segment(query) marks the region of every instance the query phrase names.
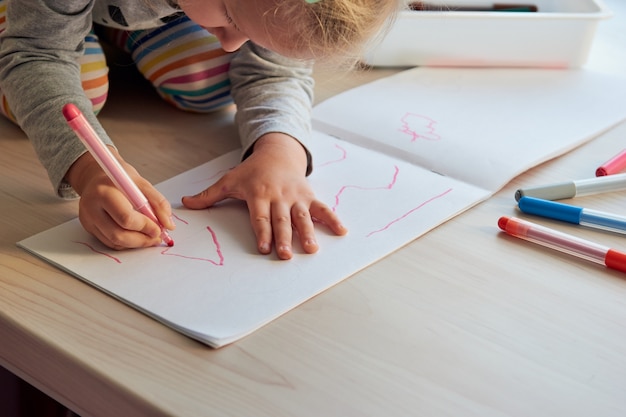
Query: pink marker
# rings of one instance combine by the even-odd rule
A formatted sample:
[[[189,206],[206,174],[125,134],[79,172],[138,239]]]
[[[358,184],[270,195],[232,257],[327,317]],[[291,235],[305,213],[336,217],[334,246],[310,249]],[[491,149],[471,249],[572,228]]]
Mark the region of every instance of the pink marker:
[[[84,116],[74,104],[68,103],[63,108],[63,114],[69,125],[86,147],[118,189],[126,196],[136,210],[143,214],[159,225],[162,231],[161,238],[170,247],[174,245],[174,241],[169,235],[164,227],[159,222],[147,199],[128,175],[119,162],[113,155],[88,122]]]
[[[626,253],[577,237],[517,218],[504,216],[499,218],[498,223],[499,228],[510,235],[528,241],[584,259],[591,261],[622,272],[626,272]]]
[[[611,175],[619,172],[626,168],[626,149],[625,149],[596,169],[596,176],[602,176]]]

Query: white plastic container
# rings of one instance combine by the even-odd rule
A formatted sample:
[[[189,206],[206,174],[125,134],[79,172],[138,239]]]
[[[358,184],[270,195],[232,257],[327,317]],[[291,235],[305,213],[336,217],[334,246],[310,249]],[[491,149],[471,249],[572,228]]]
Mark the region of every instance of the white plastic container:
[[[402,11],[386,36],[364,58],[365,63],[375,66],[436,66],[543,67],[565,68],[570,67],[579,67],[586,62],[599,20],[608,18],[613,15],[600,0],[550,0],[494,1],[505,4],[529,3],[537,7],[537,12],[459,11],[453,10],[471,6],[490,7],[494,2],[482,0],[433,0],[424,2],[435,7],[438,11]]]

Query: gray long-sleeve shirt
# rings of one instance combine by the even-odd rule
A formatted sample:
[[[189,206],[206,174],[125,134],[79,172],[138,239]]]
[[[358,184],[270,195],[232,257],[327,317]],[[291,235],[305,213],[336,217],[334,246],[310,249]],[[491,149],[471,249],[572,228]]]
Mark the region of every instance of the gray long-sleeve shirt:
[[[85,148],[68,126],[62,114],[62,106],[70,101],[80,108],[101,138],[108,144],[114,144],[93,113],[91,101],[85,96],[81,85],[80,69],[76,61],[83,51],[84,38],[90,30],[93,22],[124,29],[152,28],[163,24],[161,19],[181,12],[166,0],[126,0],[7,0],[7,28],[0,38],[0,90],[4,93],[19,124],[31,141],[59,196],[68,198],[77,196],[63,178],[74,161],[85,152]],[[299,140],[305,147],[310,137],[310,115],[313,92],[313,82],[310,63],[288,59],[251,43],[247,42],[232,60],[229,74],[232,86],[231,92],[237,107],[236,121],[245,156],[256,139],[268,132],[283,132]]]

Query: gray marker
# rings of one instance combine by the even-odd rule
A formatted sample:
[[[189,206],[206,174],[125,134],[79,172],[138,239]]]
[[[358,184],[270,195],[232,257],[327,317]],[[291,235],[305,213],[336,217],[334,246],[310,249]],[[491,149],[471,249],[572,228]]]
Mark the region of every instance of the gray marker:
[[[525,196],[539,198],[547,200],[556,200],[572,198],[580,196],[614,191],[626,189],[626,174],[618,174],[579,180],[571,181],[523,189],[518,189],[515,194],[516,201]]]

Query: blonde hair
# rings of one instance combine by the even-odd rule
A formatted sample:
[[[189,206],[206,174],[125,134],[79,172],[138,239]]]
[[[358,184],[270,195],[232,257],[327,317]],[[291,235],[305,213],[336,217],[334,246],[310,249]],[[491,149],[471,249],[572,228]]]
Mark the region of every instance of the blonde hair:
[[[268,33],[283,33],[274,41],[280,42],[280,36],[287,36],[289,49],[296,55],[302,58],[311,58],[317,61],[339,60],[357,62],[369,45],[382,37],[393,21],[402,4],[396,0],[276,0],[276,6],[265,14]],[[289,22],[289,30],[275,26],[277,22]]]

